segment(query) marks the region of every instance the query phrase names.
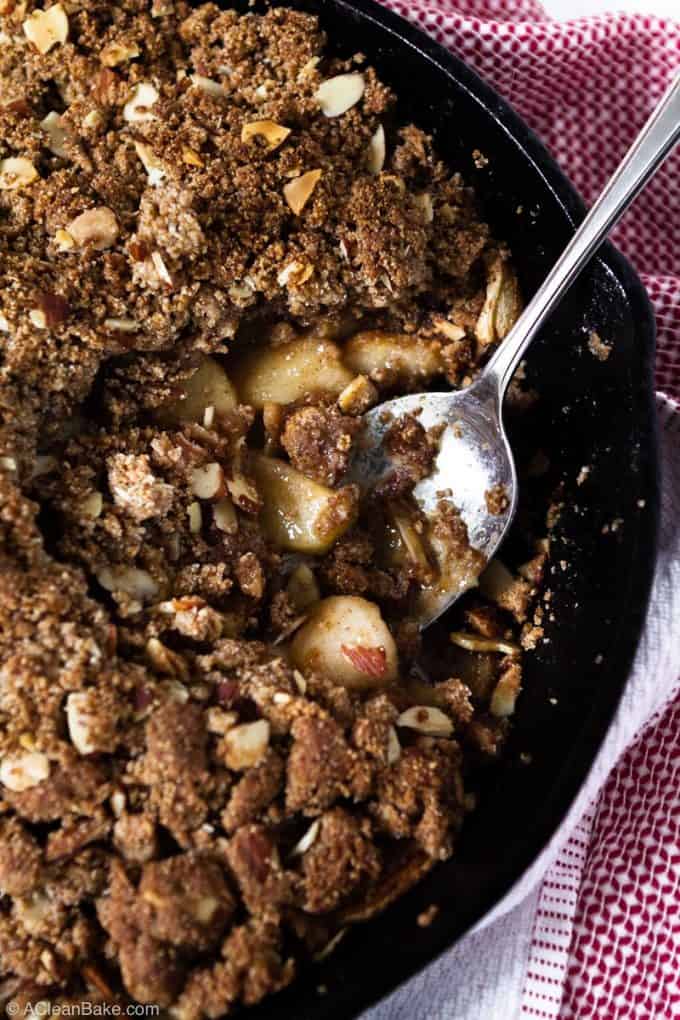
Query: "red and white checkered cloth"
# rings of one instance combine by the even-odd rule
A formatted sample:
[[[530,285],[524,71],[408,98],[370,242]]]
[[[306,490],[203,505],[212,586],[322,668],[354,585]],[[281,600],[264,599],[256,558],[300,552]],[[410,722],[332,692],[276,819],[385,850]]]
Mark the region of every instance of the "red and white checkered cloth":
[[[431,996],[426,980],[417,980],[376,1010],[376,1015],[396,1017],[486,1020],[492,1016],[541,1020],[669,1020],[680,1015],[680,696],[677,692],[678,654],[658,654],[665,641],[680,646],[680,609],[670,600],[680,578],[678,526],[669,539],[669,528],[680,507],[680,412],[668,401],[660,409],[666,458],[673,458],[674,471],[667,470],[665,501],[666,543],[675,542],[671,563],[662,561],[661,594],[653,609],[662,619],[661,634],[648,634],[648,660],[663,673],[654,678],[667,703],[649,721],[650,698],[640,698],[637,726],[627,728],[628,741],[641,729],[613,768],[582,815],[576,824],[547,871],[530,910],[519,911],[532,930],[511,932],[498,937],[498,970],[514,971],[520,958],[523,975],[508,975],[505,985],[517,988],[517,1001],[491,1007],[483,998],[490,971],[480,943],[465,959],[465,980],[473,985],[472,1006],[455,997]],[[680,23],[649,16],[605,15],[564,22],[551,20],[535,0],[384,0],[387,5],[437,38],[481,74],[515,107],[551,150],[588,203],[594,200],[680,66]],[[666,395],[680,400],[680,151],[675,152],[618,226],[613,238],[640,273],[655,307],[658,332],[657,386]],[[513,938],[525,944],[513,955],[506,948]]]

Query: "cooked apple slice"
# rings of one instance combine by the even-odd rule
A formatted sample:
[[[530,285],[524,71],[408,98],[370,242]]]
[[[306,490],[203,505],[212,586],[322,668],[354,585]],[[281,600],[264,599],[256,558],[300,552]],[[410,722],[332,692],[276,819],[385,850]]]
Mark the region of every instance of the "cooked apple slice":
[[[352,380],[354,376],[342,363],[340,348],[330,340],[311,334],[268,349],[255,348],[235,359],[230,371],[241,401],[258,409],[269,403],[284,405],[290,404],[310,394],[337,396]]]
[[[322,554],[328,551],[333,544],[356,520],[358,508],[358,492],[354,486],[332,490],[310,479],[284,461],[258,454],[252,457],[252,470],[263,505],[260,517],[262,528],[269,539],[279,548],[299,552]]]
[[[348,341],[343,350],[343,361],[352,371],[353,375],[363,375],[380,385],[392,386],[398,383],[406,385],[422,385],[443,371],[439,341],[427,340],[410,335],[389,333],[378,330],[369,330],[358,333]]]
[[[192,422],[203,424],[208,407],[214,409],[210,416],[225,414],[233,410],[237,405],[236,393],[222,365],[213,358],[207,356],[202,359],[193,375],[189,377],[183,385],[183,395],[157,409],[156,417],[161,424],[174,425],[183,422]]]
[[[341,684],[354,689],[373,689],[383,687],[394,682],[398,674],[398,659],[396,645],[390,631],[375,604],[360,597],[352,596],[333,596],[323,600],[313,609],[307,622],[297,631],[291,646],[291,657],[295,666],[302,670],[315,671],[329,676]]]

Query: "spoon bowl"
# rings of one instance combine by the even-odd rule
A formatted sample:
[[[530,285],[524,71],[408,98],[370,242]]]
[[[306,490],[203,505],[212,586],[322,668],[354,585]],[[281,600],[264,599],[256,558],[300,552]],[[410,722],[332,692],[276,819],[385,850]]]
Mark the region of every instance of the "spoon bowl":
[[[409,395],[385,402],[365,415],[362,436],[354,455],[348,479],[366,488],[381,483],[395,468],[384,443],[385,435],[394,421],[405,415],[414,416],[426,430],[442,430],[438,450],[431,473],[414,487],[413,496],[419,508],[428,519],[435,519],[444,500],[457,510],[466,526],[470,547],[481,554],[475,569],[448,570],[420,592],[417,603],[419,622],[423,628],[438,618],[453,601],[476,583],[479,572],[493,556],[501,543],[513,519],[517,497],[517,480],[512,452],[504,429],[494,388],[487,376],[483,377],[466,390]],[[498,504],[493,513],[489,507]]]

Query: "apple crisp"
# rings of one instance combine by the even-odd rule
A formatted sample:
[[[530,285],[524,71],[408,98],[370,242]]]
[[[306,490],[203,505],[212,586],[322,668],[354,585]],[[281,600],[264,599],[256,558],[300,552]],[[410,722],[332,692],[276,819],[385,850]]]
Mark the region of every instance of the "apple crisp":
[[[479,218],[470,188],[438,158],[428,135],[395,119],[394,96],[361,57],[333,58],[315,17],[278,7],[260,15],[166,0],[45,4],[0,0],[0,996],[22,1003],[128,999],[167,1007],[177,1020],[219,1016],[286,986],[304,963],[324,954],[348,923],[368,918],[454,850],[475,768],[500,755],[521,683],[521,646],[536,637],[531,608],[547,552],[542,546],[518,573],[495,561],[457,608],[431,662],[410,611],[415,593],[432,579],[434,547],[443,541],[469,556],[465,526],[452,510],[428,527],[410,496],[430,468],[437,444],[413,415],[394,423],[388,440],[398,468],[382,491],[365,495],[344,479],[365,411],[390,395],[468,383],[519,314],[518,290],[508,253]]]

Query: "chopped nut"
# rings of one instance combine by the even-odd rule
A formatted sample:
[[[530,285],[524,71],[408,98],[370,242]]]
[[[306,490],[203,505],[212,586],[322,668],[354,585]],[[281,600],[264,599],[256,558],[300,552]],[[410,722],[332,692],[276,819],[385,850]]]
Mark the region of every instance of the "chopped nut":
[[[151,112],[151,108],[159,98],[159,92],[151,82],[140,82],[134,89],[131,97],[123,108],[123,117],[127,122],[140,123],[155,120],[156,116]]]
[[[9,456],[0,456],[0,468],[6,471],[15,472],[18,470],[18,464],[16,458]]]
[[[230,498],[224,498],[215,505],[214,512],[214,517],[215,523],[219,530],[229,534],[235,534],[238,530],[238,523],[234,506]]]
[[[239,725],[229,730],[224,738],[225,760],[228,767],[234,770],[242,770],[257,764],[269,746],[270,725],[267,720],[262,719],[255,722]]]
[[[99,492],[93,492],[84,499],[80,505],[81,512],[87,517],[96,518],[101,515],[103,507],[103,495]]]
[[[58,229],[55,234],[55,242],[59,251],[62,252],[71,250],[76,246],[76,242],[70,233],[63,229]]]
[[[202,526],[202,513],[200,505],[196,500],[188,506],[187,511],[189,522],[189,529],[192,534],[196,534],[200,533]]]
[[[23,157],[9,157],[0,161],[0,190],[16,190],[28,186],[38,178],[38,172],[31,161]]]
[[[159,184],[167,174],[162,163],[155,154],[150,145],[135,140],[134,147],[147,173],[150,186],[155,186]]]
[[[409,728],[430,736],[441,737],[451,737],[454,729],[452,721],[440,709],[429,706],[414,706],[401,713],[396,722],[398,726]]]
[[[15,755],[4,758],[0,764],[0,782],[9,789],[15,792],[22,792],[35,786],[48,778],[50,770],[49,760],[45,754],[37,751],[33,751],[22,754]]]
[[[229,89],[220,83],[214,80],[199,74],[195,74],[191,76],[192,83],[208,94],[216,98],[223,98],[229,94]]]
[[[66,698],[66,712],[68,731],[72,743],[81,756],[93,753],[97,749],[96,744],[93,740],[93,728],[91,716],[88,711],[89,697],[86,692],[73,692]]]
[[[322,175],[322,169],[315,169],[304,174],[294,179],[284,186],[283,191],[287,203],[295,215],[299,215],[314,191]]]
[[[100,56],[101,63],[107,67],[114,67],[127,62],[139,56],[140,51],[136,44],[123,44],[114,41],[110,43],[101,51]]]
[[[315,95],[316,100],[319,104],[324,115],[330,118],[342,115],[357,103],[363,95],[365,87],[365,81],[362,74],[356,72],[339,75],[327,80],[320,85]]]
[[[9,333],[10,329],[8,320],[4,314],[0,312],[0,332]]]
[[[158,592],[158,586],[149,573],[145,570],[128,566],[103,567],[97,574],[97,579],[101,586],[110,592],[121,591],[136,599],[143,600],[153,598]]]
[[[59,3],[45,10],[35,10],[23,23],[23,31],[27,38],[36,48],[43,55],[47,53],[56,45],[65,43],[68,37],[69,28],[67,15],[62,5]]]
[[[224,494],[224,473],[220,464],[216,462],[211,462],[192,471],[190,475],[190,486],[192,493],[200,499],[213,499]]]
[[[199,168],[203,168],[205,164],[198,153],[187,145],[182,146],[182,160],[185,164],[195,166]]]
[[[358,375],[352,381],[338,396],[338,405],[343,413],[355,416],[363,414],[378,401],[378,392],[375,386],[366,376]]]
[[[291,130],[270,120],[259,120],[244,124],[242,128],[241,137],[241,142],[246,143],[253,138],[261,137],[265,140],[269,151],[273,151],[281,145],[291,133]]]
[[[296,844],[291,851],[291,856],[303,855],[314,843],[318,835],[320,828],[320,821],[317,817]]]
[[[64,148],[64,144],[67,134],[63,127],[62,117],[57,113],[52,110],[40,123],[40,127],[48,137],[48,141],[47,146],[51,152],[59,157],[65,158],[67,154]]]
[[[96,207],[85,212],[76,217],[68,226],[67,230],[78,246],[83,247],[90,245],[96,250],[104,250],[111,247],[118,238],[118,224],[115,215],[109,207]]]
[[[370,173],[376,175],[382,171],[385,162],[386,152],[386,148],[384,128],[381,123],[374,133],[369,143],[366,160],[367,168]]]

